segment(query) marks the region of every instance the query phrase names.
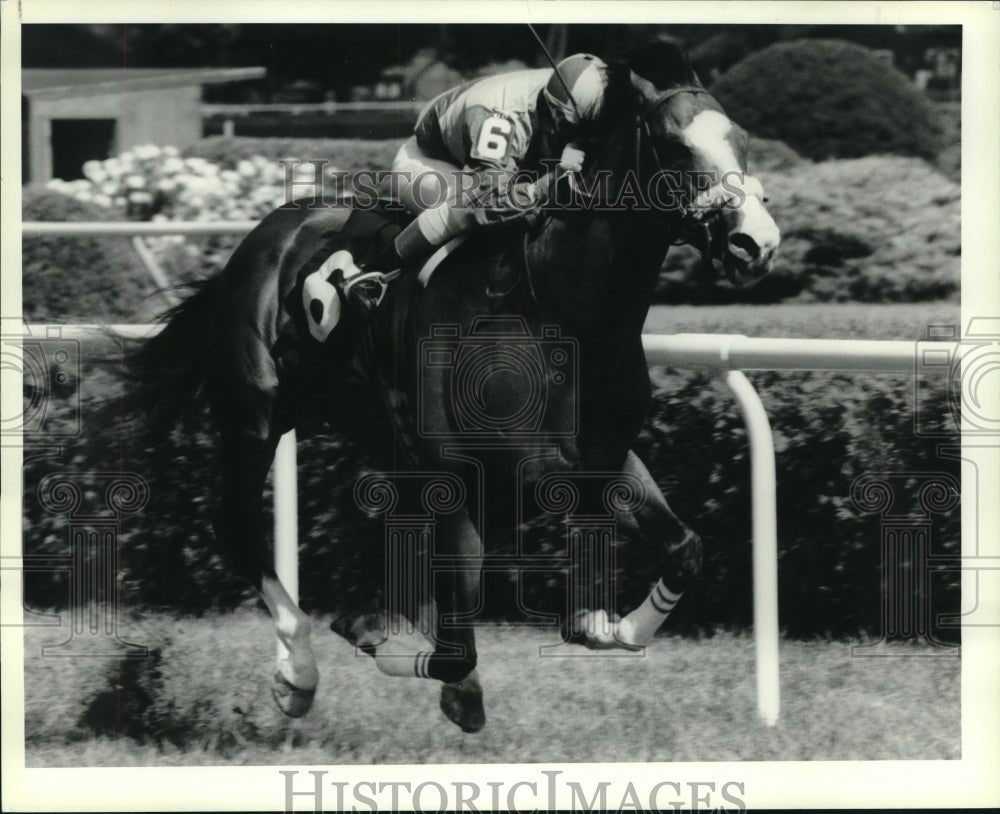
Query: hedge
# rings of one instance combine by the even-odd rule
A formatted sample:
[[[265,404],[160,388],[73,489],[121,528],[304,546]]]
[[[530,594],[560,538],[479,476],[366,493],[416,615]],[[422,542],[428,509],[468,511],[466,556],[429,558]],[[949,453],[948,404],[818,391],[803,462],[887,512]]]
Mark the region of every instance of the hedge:
[[[910,82],[906,76],[880,60],[871,50],[846,41],[809,39],[777,43],[752,54],[732,67],[710,87],[732,118],[755,135],[782,140],[804,156],[817,160],[856,157],[875,154],[896,154],[935,158],[941,144],[940,126],[933,105]]]
[[[851,501],[851,483],[868,472],[912,473],[899,488],[897,507],[915,506],[923,472],[941,472],[959,478],[957,461],[937,457],[937,445],[959,441],[947,424],[946,389],[921,392],[921,417],[930,417],[938,438],[913,433],[914,397],[910,376],[758,373],[750,375],[761,394],[776,432],[782,624],[789,635],[801,637],[875,634],[880,623],[881,516],[863,511]],[[127,606],[200,612],[257,602],[249,586],[230,572],[214,550],[210,531],[217,477],[214,441],[198,418],[183,423],[168,445],[150,448],[139,439],[103,435],[90,423],[93,406],[117,387],[113,375],[86,364],[83,377],[84,431],[57,461],[36,459],[25,467],[25,553],[66,554],[68,519],[41,507],[36,491],[41,478],[52,472],[72,472],[87,500],[86,511],[98,511],[106,483],[102,473],[136,472],[150,482],[151,504],[123,521],[123,596]],[[689,632],[746,627],[751,621],[751,540],[749,459],[741,418],[720,382],[697,372],[654,371],[655,395],[649,419],[636,447],[680,516],[703,536],[706,554],[704,577],[678,609],[671,628]],[[300,594],[306,610],[337,613],[376,598],[382,586],[382,526],[353,506],[353,482],[365,460],[315,417],[299,428]],[[618,546],[617,608],[623,612],[644,595],[659,555],[658,541]],[[563,575],[556,573],[526,578],[524,599],[533,611],[555,613],[563,611]],[[519,620],[510,573],[487,578],[485,617]],[[68,593],[64,577],[58,574],[29,577],[26,600],[33,608],[64,605]],[[961,544],[958,508],[933,517],[932,552],[957,555]],[[529,550],[565,551],[565,527],[552,518],[533,523],[525,534]],[[930,599],[935,614],[959,608],[958,574],[934,573]],[[72,404],[52,395],[50,433],[73,422]],[[513,539],[496,542],[499,550],[512,551]]]
[[[769,199],[768,208],[783,234],[772,272],[757,283],[740,290],[704,275],[699,256],[688,248],[672,249],[656,297],[662,302],[773,302],[793,298],[803,301],[916,302],[943,299],[957,300],[960,289],[960,187],[920,159],[891,156],[875,156],[800,165],[788,171],[758,171]]]
[[[152,297],[156,288],[127,237],[85,237],[37,236],[24,238],[22,244],[22,304],[24,318],[29,321],[61,321],[68,317],[80,320],[117,322],[148,318],[164,306],[163,301]],[[103,207],[82,202],[53,191],[27,188],[23,194],[22,218],[26,221],[104,221],[117,219]]]

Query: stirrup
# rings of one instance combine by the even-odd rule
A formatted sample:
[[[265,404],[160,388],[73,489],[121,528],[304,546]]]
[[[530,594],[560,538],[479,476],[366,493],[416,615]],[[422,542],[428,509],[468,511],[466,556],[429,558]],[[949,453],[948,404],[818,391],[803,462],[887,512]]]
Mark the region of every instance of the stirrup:
[[[386,294],[390,282],[400,275],[401,268],[388,272],[372,271],[353,276],[343,284],[342,292],[345,298],[355,305],[365,314],[369,313],[380,305]]]

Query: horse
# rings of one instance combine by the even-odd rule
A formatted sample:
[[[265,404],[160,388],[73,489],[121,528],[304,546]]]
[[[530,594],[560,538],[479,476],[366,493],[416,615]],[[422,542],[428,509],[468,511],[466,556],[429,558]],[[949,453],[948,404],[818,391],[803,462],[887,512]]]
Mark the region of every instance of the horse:
[[[465,623],[480,608],[482,571],[491,525],[515,522],[503,510],[515,492],[534,494],[537,507],[567,511],[567,488],[585,511],[617,517],[663,547],[650,593],[623,618],[599,608],[576,607],[563,624],[564,639],[594,649],[643,649],[700,570],[703,548],[698,535],[675,515],[647,468],[632,450],[652,397],[641,334],[664,255],[677,242],[697,247],[707,270],[719,267],[736,283],[766,274],[780,238],[758,182],[746,172],[747,136],[700,83],[680,47],[660,40],[635,49],[611,68],[601,135],[583,171],[556,189],[566,193],[528,230],[486,229],[451,252],[428,279],[409,270],[387,287],[381,305],[367,318],[345,307],[339,325],[321,341],[313,334],[302,300],[303,278],[336,247],[356,258],[372,257],[375,232],[387,239],[400,227],[398,214],[289,203],[269,213],[237,247],[223,270],[165,316],[165,328],[130,357],[129,413],[164,429],[195,404],[207,404],[218,438],[223,479],[213,526],[218,547],[259,592],[288,656],[279,663],[272,690],[279,707],[290,716],[304,715],[312,705],[319,681],[308,615],[292,600],[272,566],[262,516],[262,490],[279,438],[298,423],[304,401],[322,394],[336,428],[397,473],[434,472],[450,493],[437,507],[435,552],[449,562],[431,581],[431,650],[399,655],[391,637],[374,635],[359,621],[337,629],[390,673],[441,681],[441,709],[467,733],[485,725],[473,625]],[[384,481],[358,488],[371,506]]]

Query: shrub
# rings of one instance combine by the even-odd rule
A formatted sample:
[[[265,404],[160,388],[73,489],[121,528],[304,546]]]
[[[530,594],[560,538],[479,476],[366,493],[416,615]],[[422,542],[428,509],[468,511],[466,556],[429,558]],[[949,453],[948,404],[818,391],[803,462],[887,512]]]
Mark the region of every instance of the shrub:
[[[125,319],[147,316],[160,305],[145,299],[156,289],[126,237],[85,237],[37,236],[24,238],[22,244],[22,303],[24,317],[29,321],[58,320],[68,317],[87,320],[116,322]],[[53,191],[25,188],[22,200],[22,217],[24,221],[104,221],[117,219],[104,208]]]
[[[835,40],[801,40],[774,44],[748,57],[729,70],[710,88],[732,118],[757,136],[784,140],[802,155],[817,160],[887,153],[933,158],[938,152],[940,135],[936,114],[929,102],[904,75],[879,60],[872,51],[851,43]]]
[[[790,171],[808,162],[781,140],[753,137],[750,142],[748,158],[748,168],[750,172],[755,174],[762,171],[778,172],[783,171]]]
[[[770,199],[769,209],[782,230],[782,244],[775,266],[776,277],[797,279],[803,299],[881,302],[912,302],[958,296],[960,281],[960,188],[919,159],[887,156],[814,164],[793,173],[779,174],[760,173]]]

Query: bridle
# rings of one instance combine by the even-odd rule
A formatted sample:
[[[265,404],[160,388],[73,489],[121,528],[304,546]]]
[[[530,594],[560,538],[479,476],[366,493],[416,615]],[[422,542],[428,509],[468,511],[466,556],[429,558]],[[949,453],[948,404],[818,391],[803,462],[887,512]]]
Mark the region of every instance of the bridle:
[[[670,171],[659,154],[650,126],[650,120],[664,104],[680,94],[711,95],[705,88],[695,85],[680,85],[663,91],[640,106],[635,115],[633,168],[639,173],[643,164],[644,148],[652,158],[656,174],[665,175]],[[689,244],[698,249],[707,271],[715,270],[711,260],[711,227],[723,210],[719,208],[700,206],[694,198],[678,203],[667,212],[672,217],[674,225],[680,225],[681,234],[672,245]],[[577,195],[591,200],[591,204],[597,203],[595,193],[585,191],[571,174],[569,179]]]
[[[636,113],[635,137],[635,167],[637,172],[641,169],[643,136],[651,152],[657,174],[664,174],[667,170],[660,157],[649,123],[650,118],[668,101],[681,94],[710,95],[705,88],[695,85],[682,85],[662,91],[654,98],[645,103]],[[714,268],[711,258],[711,229],[712,221],[721,214],[721,209],[708,209],[696,206],[693,199],[681,204],[677,213],[684,235],[676,240],[673,245],[688,243],[699,251],[706,271],[712,272]]]

